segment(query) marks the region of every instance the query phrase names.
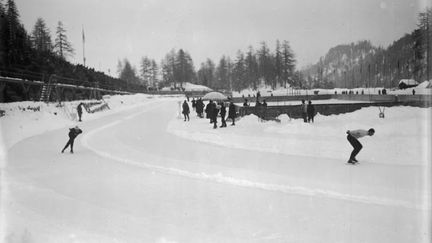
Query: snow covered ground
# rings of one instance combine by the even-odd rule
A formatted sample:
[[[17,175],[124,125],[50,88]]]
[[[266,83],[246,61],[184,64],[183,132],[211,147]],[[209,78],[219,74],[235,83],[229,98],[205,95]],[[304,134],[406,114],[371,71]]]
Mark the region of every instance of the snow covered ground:
[[[253,115],[245,117],[236,122],[236,126],[214,129],[207,119],[198,119],[193,111],[190,122],[184,122],[179,113],[179,104],[185,97],[157,97],[142,95],[112,96],[106,100],[111,109],[103,112],[83,115],[83,122],[78,124],[85,132],[77,138],[73,154],[60,152],[67,140],[68,127],[77,125],[73,111],[78,102],[65,103],[63,107],[38,103],[23,103],[1,104],[0,109],[7,111],[5,116],[0,119],[2,145],[1,202],[0,241],[11,242],[431,242],[431,108],[399,107],[385,108],[386,119],[378,119],[378,107],[368,107],[352,113],[330,116],[317,115],[313,124],[307,124],[298,119],[281,116],[281,123],[261,122]],[[360,164],[353,166],[345,163],[352,149],[346,139],[345,130],[374,127],[377,133],[372,137],[361,138],[363,149],[358,156]]]

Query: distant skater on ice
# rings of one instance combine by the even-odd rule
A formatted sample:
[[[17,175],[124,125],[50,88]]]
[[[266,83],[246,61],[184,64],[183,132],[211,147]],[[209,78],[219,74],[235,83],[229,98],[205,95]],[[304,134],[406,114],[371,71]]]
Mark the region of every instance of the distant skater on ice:
[[[375,131],[372,127],[368,131],[360,129],[356,130],[349,130],[345,133],[349,134],[347,135],[347,139],[353,147],[354,148],[348,161],[348,163],[354,164],[358,162],[356,158],[356,155],[359,153],[363,146],[362,145],[358,140],[360,138],[368,135],[370,136],[374,135]]]
[[[68,133],[69,139],[67,143],[64,148],[63,148],[61,152],[64,153],[64,151],[70,144],[70,152],[73,153],[73,147],[74,141],[77,136],[82,133],[82,130],[77,126],[73,128],[70,128],[69,131],[69,135]]]

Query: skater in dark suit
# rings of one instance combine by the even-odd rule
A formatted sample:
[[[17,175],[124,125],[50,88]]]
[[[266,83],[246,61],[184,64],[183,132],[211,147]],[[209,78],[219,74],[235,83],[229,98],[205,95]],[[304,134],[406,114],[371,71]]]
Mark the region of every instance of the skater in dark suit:
[[[185,100],[182,106],[182,112],[184,116],[184,120],[185,122],[187,118],[188,122],[190,120],[189,115],[190,111],[189,106],[186,100]]]
[[[358,162],[356,158],[355,158],[358,153],[359,153],[363,146],[362,145],[358,140],[360,138],[368,135],[369,136],[373,136],[375,132],[376,131],[372,128],[371,127],[368,131],[360,129],[356,130],[349,130],[345,133],[349,134],[347,135],[347,139],[354,149],[353,150],[348,161],[348,163],[354,164]]]
[[[69,139],[67,143],[64,148],[63,148],[61,152],[63,153],[66,148],[70,145],[70,152],[73,153],[73,147],[74,141],[77,136],[82,133],[82,130],[77,126],[73,128],[70,128],[69,131],[69,135],[68,133]]]

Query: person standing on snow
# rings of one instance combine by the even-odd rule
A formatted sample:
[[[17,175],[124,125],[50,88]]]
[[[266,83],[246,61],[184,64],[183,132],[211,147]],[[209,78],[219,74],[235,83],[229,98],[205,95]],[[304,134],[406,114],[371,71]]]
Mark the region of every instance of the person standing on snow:
[[[186,121],[186,117],[188,121],[190,120],[189,115],[190,111],[187,101],[185,100],[182,106],[182,112],[184,116],[184,121]]]
[[[232,124],[230,125],[234,126],[235,124],[236,112],[236,108],[233,102],[230,102],[229,106],[228,117],[229,118],[232,120]]]
[[[211,115],[213,111],[212,109],[213,105],[213,101],[211,100],[208,101],[210,102],[206,105],[205,110],[207,120],[208,119],[210,119],[210,123],[212,123]]]
[[[191,104],[192,102],[192,107],[195,112],[196,106],[196,101],[193,97]]]
[[[362,129],[354,130],[349,130],[345,133],[349,134],[347,135],[347,139],[354,149],[353,150],[348,161],[348,163],[354,164],[358,162],[356,158],[355,158],[358,153],[359,153],[363,146],[362,145],[358,140],[360,138],[369,135],[369,136],[373,136],[375,132],[376,131],[372,128],[371,128],[367,131]]]
[[[307,112],[308,122],[312,122],[312,123],[314,122],[315,110],[314,106],[313,106],[311,101],[309,100],[307,107]]]
[[[305,123],[307,122],[307,104],[306,104],[304,99],[302,99],[301,109],[302,117]]]
[[[226,127],[226,122],[225,118],[226,114],[226,108],[224,102],[221,102],[221,106],[220,111],[221,121],[222,125],[219,127],[223,128],[221,127]]]
[[[198,115],[198,117],[203,118],[203,114],[204,104],[201,98],[199,98],[196,102],[196,111]]]
[[[210,113],[211,117],[210,117],[212,124],[213,122],[213,128],[216,129],[217,127],[217,116],[219,112],[220,106],[215,102],[213,103],[212,103],[211,107],[210,111],[211,109],[211,115]]]
[[[73,153],[73,147],[74,141],[77,136],[82,133],[82,130],[77,126],[73,128],[70,128],[69,131],[69,135],[68,133],[69,139],[67,143],[63,149],[62,149],[61,153],[64,153],[64,151],[70,144],[70,153]]]
[[[77,107],[77,111],[79,120],[77,121],[81,122],[82,120],[81,121],[82,113],[82,106],[85,105],[81,102]]]

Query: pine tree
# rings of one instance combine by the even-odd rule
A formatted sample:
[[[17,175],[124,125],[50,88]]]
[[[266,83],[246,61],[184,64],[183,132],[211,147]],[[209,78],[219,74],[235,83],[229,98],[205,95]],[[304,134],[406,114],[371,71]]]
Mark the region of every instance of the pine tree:
[[[152,74],[153,76],[152,69],[152,62],[148,57],[144,57],[141,59],[140,68],[140,76],[146,85],[148,86],[151,84]]]
[[[159,71],[158,66],[155,60],[152,60],[150,69],[151,73],[150,86],[153,87],[157,87],[158,81],[158,75]]]
[[[184,82],[193,82],[194,80],[195,73],[193,65],[192,59],[189,54],[181,49],[177,52],[177,56],[175,60],[174,79],[178,82],[180,83],[180,87],[182,87]]]
[[[19,18],[19,14],[16,6],[14,0],[8,0],[6,4],[5,14],[5,18],[3,20],[3,28],[1,37],[2,41],[5,46],[6,65],[19,64],[17,63],[24,64],[29,61],[30,46],[28,34],[25,30],[24,26],[20,23]]]
[[[174,49],[168,53],[162,61],[161,63],[162,71],[162,77],[163,81],[166,85],[170,85],[168,84],[173,83],[175,88],[176,86],[176,80],[174,79],[175,75],[174,74],[175,71],[176,53]]]
[[[55,43],[54,46],[54,50],[57,55],[61,58],[65,60],[67,56],[73,56],[74,54],[74,50],[71,44],[68,40],[66,34],[66,30],[65,30],[61,21],[59,21],[57,26]]]
[[[6,50],[7,45],[7,41],[5,38],[7,32],[6,31],[7,25],[6,12],[2,2],[0,0],[0,68],[6,66],[7,52],[7,48]]]
[[[261,47],[258,51],[259,69],[260,73],[260,77],[264,80],[265,84],[270,85],[274,88],[275,88],[274,72],[273,59],[271,55],[270,51],[265,42],[261,42]]]
[[[283,41],[281,54],[282,58],[281,75],[281,81],[286,84],[287,83],[291,85],[293,85],[292,78],[295,68],[295,60],[293,51],[291,49],[288,41]]]
[[[247,87],[247,84],[245,83],[246,77],[246,68],[244,54],[240,51],[238,51],[236,61],[234,64],[232,78],[232,89],[233,89],[239,92],[243,89]]]
[[[228,82],[227,68],[227,64],[225,58],[225,56],[222,56],[222,57],[219,61],[218,65],[217,65],[215,73],[215,77],[217,84],[218,88],[224,89],[229,87]]]
[[[135,69],[132,66],[129,61],[125,58],[123,62],[122,68],[119,78],[122,80],[126,81],[127,84],[139,84],[139,78],[137,77]]]
[[[120,75],[123,69],[123,64],[121,60],[118,60],[117,63],[117,69],[116,71],[119,78],[120,76]]]
[[[38,18],[34,26],[32,33],[32,38],[33,48],[38,51],[41,52],[51,52],[52,50],[52,43],[50,34],[45,22],[42,18]]]
[[[246,71],[246,75],[248,86],[252,86],[255,91],[256,91],[259,80],[259,67],[257,59],[253,49],[252,46],[250,46],[246,55],[245,65]]]
[[[6,17],[8,22],[8,36],[9,46],[13,46],[13,43],[16,43],[20,24],[19,19],[19,15],[18,10],[14,1],[12,0],[8,0],[7,3]]]
[[[275,78],[277,83],[282,86],[283,85],[287,83],[285,82],[284,82],[282,77],[283,77],[282,73],[283,69],[282,64],[283,66],[283,58],[281,50],[281,46],[279,40],[276,41],[275,55],[274,66],[275,74]]]

